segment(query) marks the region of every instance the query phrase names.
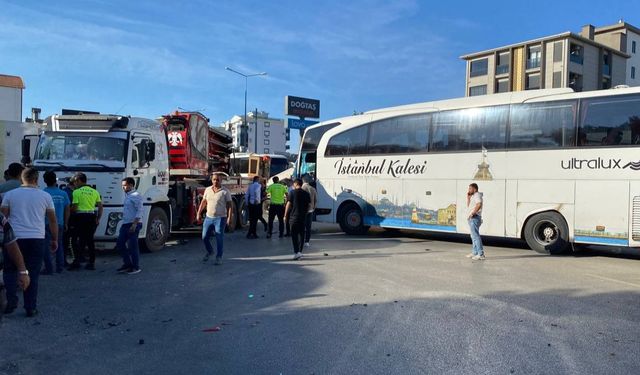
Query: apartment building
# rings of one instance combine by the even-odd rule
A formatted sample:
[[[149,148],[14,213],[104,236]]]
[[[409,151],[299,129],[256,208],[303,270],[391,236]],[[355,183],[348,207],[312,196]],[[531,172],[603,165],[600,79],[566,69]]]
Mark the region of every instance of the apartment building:
[[[598,28],[591,25],[584,26],[579,34],[567,32],[461,56],[467,62],[466,75],[466,96],[482,95],[503,92],[550,88],[570,87],[577,91],[587,91],[605,89],[624,84],[632,86],[640,84],[640,72],[636,72],[636,67],[640,67],[640,61],[636,62],[636,46],[640,41],[640,30],[622,21],[617,24]]]
[[[244,126],[244,117],[236,115],[221,125],[232,134],[233,144],[234,148],[239,152],[273,154],[282,154],[288,151],[288,131],[285,127],[283,119],[271,118],[267,112],[261,111],[257,111],[257,117],[255,112],[247,112],[247,127]]]
[[[13,121],[22,121],[23,97],[24,83],[21,77],[0,74],[0,120]]]

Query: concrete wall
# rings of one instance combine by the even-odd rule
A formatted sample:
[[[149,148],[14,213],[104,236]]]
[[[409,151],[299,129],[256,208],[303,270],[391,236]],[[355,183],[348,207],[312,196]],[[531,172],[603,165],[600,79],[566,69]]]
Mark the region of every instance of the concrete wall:
[[[615,87],[616,85],[620,85],[627,84],[631,86],[629,83],[630,69],[628,74],[627,71],[627,59],[618,55],[612,54],[611,73],[611,87]],[[638,74],[637,70],[635,74]],[[638,82],[638,79],[634,80]],[[638,75],[635,76],[638,77]]]
[[[0,120],[13,121],[22,121],[22,90],[14,88],[6,87],[0,87]]]
[[[640,35],[630,31],[627,34],[627,52],[631,57],[627,60],[626,65],[625,84],[632,86],[640,86]],[[635,67],[635,79],[631,79],[631,67]],[[632,44],[634,40],[636,44],[636,53],[632,53]]]

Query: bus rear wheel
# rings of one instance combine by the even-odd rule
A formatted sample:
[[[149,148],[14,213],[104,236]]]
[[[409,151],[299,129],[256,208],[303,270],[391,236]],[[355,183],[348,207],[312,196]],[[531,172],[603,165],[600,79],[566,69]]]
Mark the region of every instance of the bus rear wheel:
[[[341,228],[346,234],[353,235],[365,234],[368,231],[369,227],[364,225],[364,219],[362,211],[356,204],[351,203],[346,206],[340,211],[339,224]]]
[[[534,215],[526,222],[524,230],[524,237],[529,247],[538,253],[545,254],[558,255],[566,252],[569,248],[569,232],[567,223],[559,213],[553,212],[545,212]]]

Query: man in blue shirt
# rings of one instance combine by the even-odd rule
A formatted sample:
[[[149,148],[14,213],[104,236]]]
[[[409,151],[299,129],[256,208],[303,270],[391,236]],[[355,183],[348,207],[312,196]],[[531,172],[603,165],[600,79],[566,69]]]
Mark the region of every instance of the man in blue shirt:
[[[68,195],[56,185],[57,181],[57,175],[52,171],[48,171],[44,173],[43,178],[47,186],[44,191],[50,194],[54,204],[58,228],[58,247],[55,254],[56,268],[56,273],[62,273],[65,263],[65,259],[64,232],[68,225],[70,213],[70,201]],[[53,263],[52,259],[54,255],[50,251],[45,251],[44,262],[45,271],[41,275],[51,275],[53,272]],[[51,230],[46,222],[46,237],[47,244],[51,239]]]
[[[261,217],[262,203],[262,199],[260,179],[257,175],[253,179],[253,183],[248,187],[246,196],[246,200],[248,205],[249,213],[249,230],[247,236],[248,239],[254,239],[258,238],[256,231],[257,223],[259,214]]]
[[[141,222],[143,213],[143,200],[141,194],[135,190],[135,180],[131,177],[127,177],[122,180],[122,188],[126,195],[124,203],[122,223],[117,241],[117,247],[123,259],[123,265],[117,270],[119,273],[136,274],[142,271],[139,266],[139,256],[138,237],[142,226]]]

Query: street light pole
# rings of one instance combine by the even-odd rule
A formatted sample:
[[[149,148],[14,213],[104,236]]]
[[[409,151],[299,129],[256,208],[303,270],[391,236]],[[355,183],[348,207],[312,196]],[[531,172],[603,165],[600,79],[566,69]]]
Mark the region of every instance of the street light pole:
[[[244,120],[243,127],[245,131],[241,134],[246,134],[247,139],[246,140],[247,142],[244,142],[244,139],[240,139],[242,144],[246,143],[246,147],[248,148],[248,133],[247,112],[247,98],[248,78],[256,76],[265,76],[268,74],[265,72],[250,74],[246,74],[233,69],[227,66],[225,69],[232,72],[237,74],[245,78],[244,109]],[[255,145],[256,149],[255,152],[257,152],[257,134],[258,124],[256,118],[256,133],[253,138],[256,138]]]

